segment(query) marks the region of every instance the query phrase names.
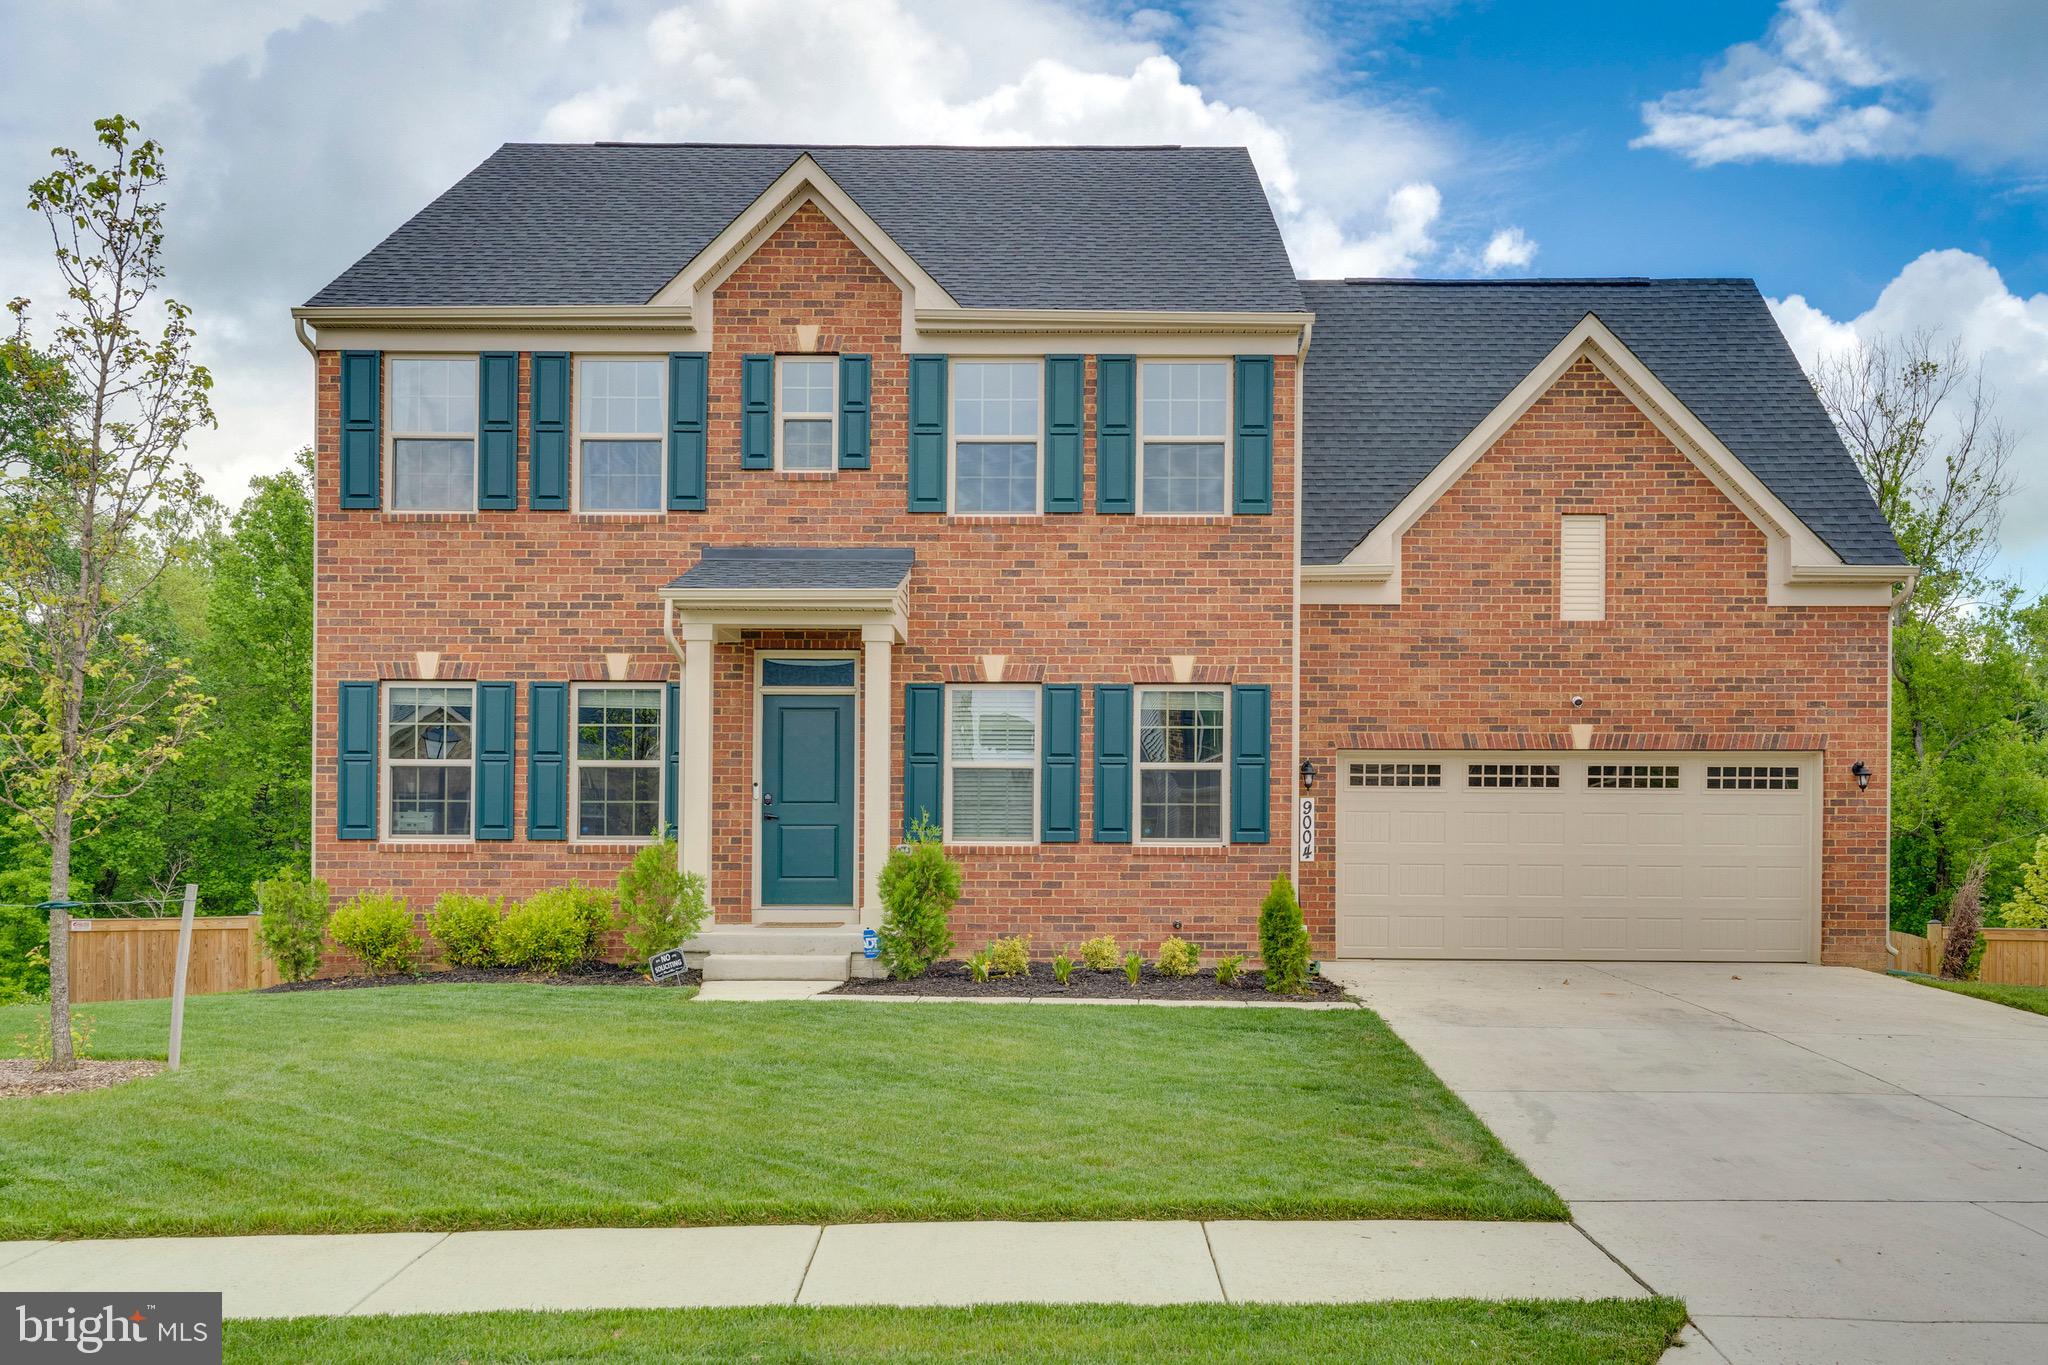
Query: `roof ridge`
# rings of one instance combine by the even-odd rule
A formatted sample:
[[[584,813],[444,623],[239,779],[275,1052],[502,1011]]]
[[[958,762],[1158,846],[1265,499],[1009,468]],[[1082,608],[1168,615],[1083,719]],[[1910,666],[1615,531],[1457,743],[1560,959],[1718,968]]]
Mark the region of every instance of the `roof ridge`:
[[[1007,152],[1012,151],[1154,151],[1249,150],[1239,144],[1205,144],[1194,146],[1179,144],[1037,144],[853,143],[811,143],[600,140],[592,142],[508,142],[502,145],[521,147],[635,149],[692,148],[810,151],[867,150],[887,151],[910,150]]]

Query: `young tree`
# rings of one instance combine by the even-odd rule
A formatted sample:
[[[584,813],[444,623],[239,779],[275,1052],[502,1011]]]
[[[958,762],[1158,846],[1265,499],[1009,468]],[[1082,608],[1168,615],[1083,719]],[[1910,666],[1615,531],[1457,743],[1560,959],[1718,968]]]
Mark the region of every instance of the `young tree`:
[[[162,295],[163,204],[150,198],[167,179],[162,148],[122,116],[94,124],[108,164],[96,165],[66,147],[53,150],[56,168],[30,186],[30,206],[46,218],[67,303],[39,350],[29,344],[27,300],[15,300],[14,354],[34,352],[62,372],[67,400],[29,420],[43,423],[0,468],[0,499],[9,513],[0,544],[0,800],[26,818],[50,849],[50,899],[66,898],[74,844],[111,802],[132,793],[172,757],[206,704],[182,660],[163,656],[119,624],[185,551],[187,527],[203,496],[197,475],[178,458],[190,432],[212,422],[209,374],[192,360],[188,309]],[[52,1067],[72,1065],[66,914],[50,916]]]

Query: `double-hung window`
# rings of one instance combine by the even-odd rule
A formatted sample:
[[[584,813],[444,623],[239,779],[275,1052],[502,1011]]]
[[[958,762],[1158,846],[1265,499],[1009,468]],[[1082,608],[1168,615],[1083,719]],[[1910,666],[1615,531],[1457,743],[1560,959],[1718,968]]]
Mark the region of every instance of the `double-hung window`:
[[[469,684],[395,684],[386,686],[385,747],[390,835],[399,839],[468,839],[472,833],[474,757],[474,687]]]
[[[1042,380],[1036,361],[959,361],[952,364],[954,450],[953,511],[959,514],[1027,514],[1039,511],[1039,453]]]
[[[577,689],[574,760],[575,824],[578,839],[616,841],[653,839],[660,831],[663,756],[662,729],[663,693],[659,686],[578,685]]]
[[[395,358],[390,362],[391,508],[396,511],[469,512],[476,510],[477,360],[473,357],[456,358]]]
[[[593,359],[578,360],[580,384],[576,402],[579,449],[578,509],[585,512],[658,511],[663,507],[665,405],[664,400],[665,362],[651,359]]]
[[[1140,364],[1141,466],[1139,512],[1152,515],[1221,515],[1227,510],[1228,391],[1231,364],[1219,361],[1148,361]]]
[[[1227,695],[1222,689],[1166,687],[1139,690],[1137,772],[1140,840],[1168,842],[1220,842],[1223,838]]]
[[[779,467],[791,471],[820,471],[835,468],[838,357],[784,357],[777,359]]]
[[[1038,836],[1038,790],[1041,695],[1038,687],[976,685],[948,687],[948,780],[946,797],[950,807],[944,826],[949,843],[1034,843]]]

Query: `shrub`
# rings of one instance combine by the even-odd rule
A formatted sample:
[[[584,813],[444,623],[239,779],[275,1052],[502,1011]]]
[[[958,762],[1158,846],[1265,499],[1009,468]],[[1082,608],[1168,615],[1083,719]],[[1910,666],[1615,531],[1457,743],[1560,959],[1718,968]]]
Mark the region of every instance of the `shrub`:
[[[1076,959],[1063,950],[1054,955],[1051,961],[1052,972],[1056,982],[1062,986],[1066,985],[1076,964]]]
[[[589,959],[590,941],[588,924],[577,898],[561,894],[565,887],[541,893],[507,913],[497,928],[497,960],[501,965],[536,972],[556,973]]]
[[[1246,957],[1242,954],[1226,955],[1218,961],[1215,968],[1215,978],[1218,984],[1224,986],[1232,986],[1238,984]]]
[[[664,839],[641,849],[619,877],[617,899],[624,941],[633,961],[643,963],[655,955],[680,946],[698,933],[706,915],[705,882],[700,874],[680,870],[675,841]]]
[[[992,960],[988,950],[984,949],[965,960],[965,965],[972,980],[984,983],[990,979],[992,968]]]
[[[1122,965],[1124,974],[1131,985],[1135,986],[1139,983],[1143,966],[1143,959],[1139,953],[1132,951],[1124,959]]]
[[[1310,956],[1310,942],[1291,880],[1284,874],[1275,878],[1261,906],[1259,929],[1262,962],[1268,991],[1297,994],[1305,989]]]
[[[33,1031],[15,1035],[18,1055],[32,1059],[38,1068],[46,1067],[51,1062],[53,1051],[53,1036],[51,1020],[47,1012],[38,1012]],[[83,1058],[88,1056],[96,1025],[92,1016],[73,1013],[69,1022],[74,1057]]]
[[[372,975],[389,975],[416,971],[421,945],[414,931],[412,915],[404,898],[380,893],[361,893],[351,899],[334,912],[328,923],[328,933],[338,945],[355,955]]]
[[[263,947],[284,982],[297,982],[311,978],[318,969],[325,934],[331,912],[331,896],[328,884],[288,869],[252,885],[261,913],[258,930]]]
[[[1953,896],[1948,910],[1942,960],[1938,974],[1949,979],[1966,980],[1973,976],[1979,959],[1977,952],[1982,920],[1982,894],[1988,871],[1988,860],[1981,857],[1970,865],[1962,882]]]
[[[446,893],[439,898],[428,918],[428,931],[439,944],[446,962],[459,967],[480,967],[492,965],[496,960],[496,941],[498,926],[505,912],[502,900],[458,893]]]
[[[2004,926],[2019,928],[2048,928],[2048,835],[2037,840],[2032,857],[2022,870],[2020,884],[2002,910],[2002,919]]]
[[[1109,934],[1085,941],[1079,948],[1081,960],[1085,966],[1094,971],[1112,971],[1117,969],[1122,959],[1122,953],[1115,938]]]
[[[1158,951],[1157,965],[1162,974],[1175,978],[1192,976],[1198,970],[1200,949],[1194,944],[1175,936],[1163,941]]]
[[[989,959],[991,974],[1000,977],[1012,977],[1029,974],[1029,937],[1016,936],[992,940],[983,953]]]
[[[892,977],[907,979],[922,975],[932,963],[952,951],[954,942],[947,919],[961,892],[961,867],[946,855],[937,827],[920,814],[906,843],[894,849],[880,873],[879,890],[886,914],[878,935],[880,957]]]
[[[535,894],[527,903],[528,907],[538,904],[550,912],[566,915],[582,927],[582,940],[578,953],[572,962],[592,961],[602,954],[604,935],[615,926],[617,916],[611,894],[599,888],[587,887],[573,881],[567,885],[547,889]]]

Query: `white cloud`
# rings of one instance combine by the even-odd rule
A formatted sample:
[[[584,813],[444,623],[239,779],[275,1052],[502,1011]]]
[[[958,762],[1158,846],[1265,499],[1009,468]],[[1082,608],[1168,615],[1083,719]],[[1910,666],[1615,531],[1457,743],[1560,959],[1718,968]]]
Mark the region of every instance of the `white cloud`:
[[[1871,308],[1853,318],[1835,319],[1796,293],[1770,305],[1797,356],[1809,369],[1825,355],[1881,336],[1902,337],[1928,330],[1958,341],[1979,363],[1996,396],[2000,418],[2018,437],[2014,470],[2021,483],[2004,517],[2004,543],[2010,563],[2048,569],[2048,293],[2021,296],[2010,290],[1997,270],[1980,256],[1953,249],[1927,252],[1908,264],[1881,292]]]
[[[1921,0],[1784,0],[1761,40],[1733,45],[1704,71],[1699,84],[1642,105],[1644,132],[1630,145],[1672,151],[1700,165],[1765,160],[1810,164],[1920,154],[1950,156],[1975,166],[2038,166],[2048,160],[2048,105],[2039,99],[2038,78],[2048,57],[2048,31],[2038,0],[1954,0],[1937,6]]]
[[[1521,228],[1512,226],[1495,232],[1483,250],[1481,264],[1484,272],[1493,273],[1511,269],[1525,269],[1532,264],[1538,250],[1537,244]]]

